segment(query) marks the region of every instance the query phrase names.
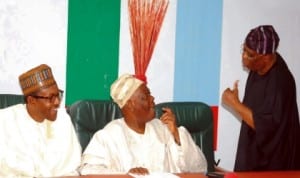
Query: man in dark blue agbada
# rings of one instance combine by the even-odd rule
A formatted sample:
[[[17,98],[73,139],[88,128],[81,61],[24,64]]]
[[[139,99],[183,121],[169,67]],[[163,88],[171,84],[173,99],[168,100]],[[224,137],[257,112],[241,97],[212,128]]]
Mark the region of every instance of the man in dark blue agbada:
[[[238,88],[237,81],[232,89],[227,88],[222,95],[222,102],[240,115],[242,121],[234,171],[241,171],[279,170],[300,170],[300,136],[299,115],[297,105],[296,87],[294,78],[284,60],[277,51],[279,40],[278,35],[272,25],[262,25],[251,30],[246,37],[243,47],[242,61],[244,66],[249,70],[249,73],[246,85],[244,98],[242,103],[238,96]]]

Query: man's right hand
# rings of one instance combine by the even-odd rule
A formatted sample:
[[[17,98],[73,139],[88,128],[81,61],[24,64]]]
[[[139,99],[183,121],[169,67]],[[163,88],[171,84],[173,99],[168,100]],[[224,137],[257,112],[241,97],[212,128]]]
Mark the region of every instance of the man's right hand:
[[[139,167],[134,167],[136,168],[132,168],[127,172],[131,174],[141,175],[145,175],[149,174],[149,172],[147,168]]]
[[[223,94],[222,95],[222,102],[226,105],[234,109],[235,109],[235,107],[239,102],[240,104],[240,101],[238,95],[238,81],[235,81],[233,89],[228,88],[224,90]]]

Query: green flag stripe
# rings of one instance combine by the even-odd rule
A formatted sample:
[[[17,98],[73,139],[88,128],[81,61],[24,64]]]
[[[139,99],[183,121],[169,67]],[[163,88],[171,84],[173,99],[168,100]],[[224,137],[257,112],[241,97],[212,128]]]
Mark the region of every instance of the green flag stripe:
[[[66,93],[66,104],[67,106],[81,99],[109,99],[109,87],[113,80],[117,77],[118,73],[119,43],[120,15],[120,0],[90,0],[86,1],[78,0],[69,1],[68,16],[67,58]]]

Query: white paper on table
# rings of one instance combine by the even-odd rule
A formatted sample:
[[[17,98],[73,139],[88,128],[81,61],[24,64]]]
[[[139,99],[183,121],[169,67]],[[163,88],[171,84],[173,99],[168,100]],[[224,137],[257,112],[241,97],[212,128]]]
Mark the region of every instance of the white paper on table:
[[[147,175],[140,175],[129,173],[129,175],[133,176],[135,178],[178,178],[180,177],[176,175],[171,173],[163,172],[154,172],[156,173],[151,173]]]

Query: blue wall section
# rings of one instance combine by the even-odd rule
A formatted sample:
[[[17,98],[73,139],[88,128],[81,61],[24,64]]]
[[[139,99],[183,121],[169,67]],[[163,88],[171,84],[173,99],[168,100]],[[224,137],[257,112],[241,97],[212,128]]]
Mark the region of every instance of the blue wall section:
[[[221,50],[221,40],[222,18],[222,0],[178,0],[177,9],[176,39],[175,56],[175,77],[174,86],[174,101],[183,101],[188,100],[201,101],[211,105],[218,105],[219,97],[220,62]]]

